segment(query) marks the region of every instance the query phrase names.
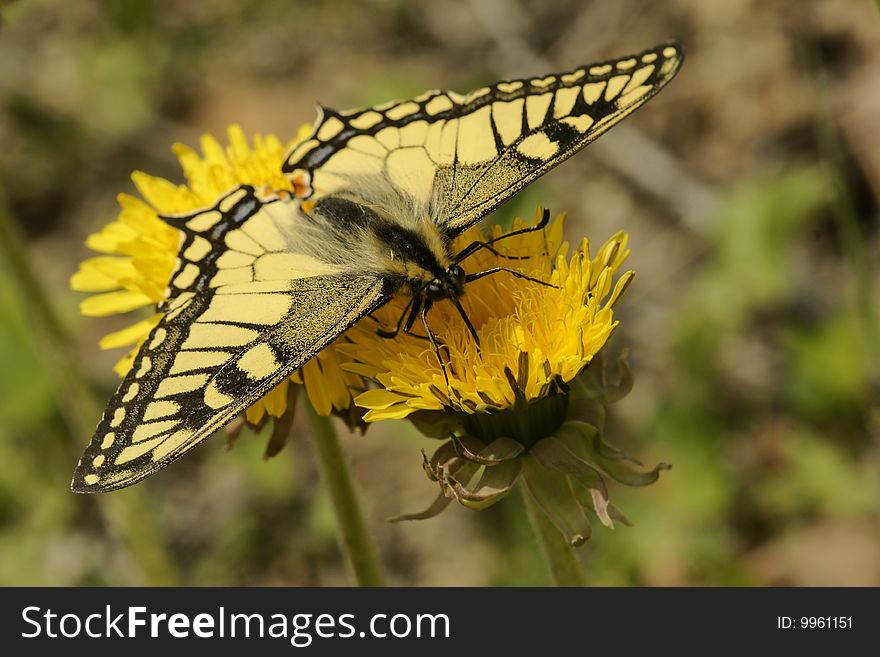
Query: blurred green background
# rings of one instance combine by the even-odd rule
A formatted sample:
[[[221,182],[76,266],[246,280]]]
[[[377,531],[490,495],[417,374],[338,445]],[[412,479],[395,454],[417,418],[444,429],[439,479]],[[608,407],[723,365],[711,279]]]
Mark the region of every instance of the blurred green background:
[[[139,584],[143,583],[337,585],[349,582],[303,420],[297,417],[298,439],[273,460],[262,460],[265,436],[244,435],[229,452],[221,435],[135,488],[95,498],[69,493],[70,474],[117,380],[110,368],[120,354],[98,351],[98,337],[130,323],[130,318],[82,319],[67,279],[87,252],[83,238],[115,217],[117,192],[135,193],[128,174],[136,168],[180,182],[182,176],[169,148],[175,140],[194,145],[203,131],[224,138],[227,124],[288,138],[313,117],[314,102],[344,108],[411,95],[433,87],[465,90],[498,79],[562,70],[678,37],[688,57],[679,77],[649,105],[500,211],[500,218],[531,214],[537,202],[569,213],[568,236],[603,241],[621,227],[630,232],[636,281],[619,307],[621,324],[608,349],[628,349],[637,384],[632,394],[613,408],[607,437],[647,463],[670,461],[675,468],[649,489],[612,489],[612,498],[636,524],[634,528],[597,529],[580,554],[593,585],[880,585],[880,331],[878,321],[880,144],[880,16],[874,2],[724,0],[527,2],[523,0],[322,2],[119,0],[10,0],[0,3],[0,209],[5,215],[0,280],[0,583],[7,585]],[[382,423],[363,435],[342,436],[391,583],[407,585],[536,585],[550,582],[515,495],[482,513],[453,506],[434,520],[390,525],[385,518],[425,507],[437,490],[422,472],[420,449],[434,446],[405,423]],[[44,287],[61,325],[47,331],[34,284]],[[22,275],[27,261],[36,270],[36,282]],[[17,249],[10,221],[27,245]]]

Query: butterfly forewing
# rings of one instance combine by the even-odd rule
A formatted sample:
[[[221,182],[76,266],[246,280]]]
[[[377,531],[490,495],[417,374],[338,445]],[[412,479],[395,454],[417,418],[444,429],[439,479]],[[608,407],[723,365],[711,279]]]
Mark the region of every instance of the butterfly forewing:
[[[676,44],[665,44],[639,54],[544,77],[501,82],[463,96],[452,92],[432,91],[414,99],[343,113],[323,109],[312,135],[292,150],[283,167],[287,173],[306,177],[306,195],[324,196],[350,188],[366,177],[381,175],[422,203],[438,205],[435,217],[451,236],[460,233],[525,186],[609,129],[657,93],[676,74],[684,56]]]
[[[183,231],[179,261],[171,280],[165,314],[141,347],[131,368],[111,400],[75,472],[72,487],[79,492],[110,490],[132,484],[179,457],[256,400],[383,300],[381,280],[373,275],[354,275],[292,252],[280,219],[291,217],[288,206],[258,201],[250,187],[241,187],[225,197],[213,209],[168,220]]]

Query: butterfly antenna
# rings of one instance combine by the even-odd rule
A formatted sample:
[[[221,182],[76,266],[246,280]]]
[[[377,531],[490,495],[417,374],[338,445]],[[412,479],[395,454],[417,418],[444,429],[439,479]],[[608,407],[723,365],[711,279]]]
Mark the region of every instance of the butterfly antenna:
[[[490,245],[515,236],[543,230],[548,225],[550,218],[550,212],[547,208],[543,209],[541,220],[535,225],[505,234],[484,242],[480,241],[476,241],[472,243],[456,255],[455,262],[459,263],[477,251],[482,248],[487,249],[497,256],[509,259],[528,259],[528,256],[510,256],[501,254]]]
[[[522,279],[548,287],[557,288],[557,286],[527,275],[519,271],[504,267],[498,266],[483,271],[470,274],[466,276],[465,281],[467,283],[477,280],[483,277],[501,272],[505,272],[509,273],[515,277]]]

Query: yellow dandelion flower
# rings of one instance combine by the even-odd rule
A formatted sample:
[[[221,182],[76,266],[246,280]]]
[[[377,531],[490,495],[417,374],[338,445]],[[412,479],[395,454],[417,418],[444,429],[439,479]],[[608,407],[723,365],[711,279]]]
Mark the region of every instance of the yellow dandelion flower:
[[[517,220],[507,236],[497,225],[488,236],[475,227],[463,233],[455,247],[493,240],[499,254],[481,248],[463,262],[470,274],[506,267],[519,273],[500,271],[477,278],[467,285],[461,304],[477,338],[452,303],[438,303],[427,317],[432,331],[442,343],[437,351],[424,337],[400,334],[393,341],[377,337],[375,324],[361,322],[348,332],[337,349],[351,360],[341,367],[379,383],[381,387],[359,394],[354,403],[367,409],[365,421],[408,418],[428,436],[447,439],[423,464],[427,475],[440,486],[440,494],[424,512],[402,516],[397,520],[430,518],[443,510],[453,499],[472,509],[482,509],[502,499],[519,482],[537,510],[545,514],[574,547],[590,537],[589,511],[608,527],[629,521],[608,499],[608,479],[632,486],[650,485],[668,465],[662,463],[649,472],[637,471],[625,463],[629,458],[602,440],[604,407],[626,394],[632,382],[623,360],[617,384],[606,384],[602,367],[586,369],[599,354],[617,325],[612,309],[635,277],[631,270],[616,276],[630,253],[624,231],[613,236],[592,255],[589,241],[584,239],[573,253],[562,237],[564,217],[560,216],[541,231],[524,232],[525,225]],[[393,302],[374,315],[381,324],[395,327],[406,310],[405,299]]]
[[[177,143],[172,149],[180,162],[187,181],[187,185],[176,185],[164,179],[137,171],[131,177],[143,200],[124,193],[118,197],[121,210],[118,218],[87,239],[87,246],[102,255],[85,260],[70,280],[73,290],[95,293],[81,302],[81,312],[88,316],[107,316],[155,306],[162,302],[177,256],[180,233],[159,218],[160,214],[181,213],[211,206],[224,192],[241,183],[277,190],[291,190],[290,182],[281,172],[282,160],[292,145],[309,133],[310,127],[304,125],[296,139],[285,145],[277,136],[256,136],[251,146],[240,127],[235,124],[228,129],[228,146],[224,147],[211,135],[201,137],[201,152]],[[304,385],[314,407],[322,415],[346,411],[352,406],[350,389],[362,389],[359,376],[340,369],[340,357],[331,347],[323,351],[290,378],[293,382]],[[119,331],[104,336],[99,343],[102,349],[130,347],[129,353],[117,363],[114,369],[121,376],[127,372],[141,344],[159,321],[161,314],[156,313]],[[247,409],[245,415],[248,422],[258,425],[268,417],[281,417],[288,408],[288,385],[286,381]]]
[[[523,259],[504,262],[530,277],[550,284],[546,286],[502,272],[480,278],[468,284],[461,302],[479,337],[478,347],[459,313],[448,303],[436,305],[429,316],[431,329],[443,342],[444,368],[426,340],[401,333],[396,340],[377,340],[373,325],[363,322],[346,334],[350,343],[338,347],[354,361],[345,368],[379,382],[383,388],[364,392],[354,402],[367,409],[365,421],[404,418],[416,411],[444,409],[471,414],[492,412],[514,406],[515,396],[505,377],[505,368],[513,368],[527,402],[544,397],[555,379],[568,383],[584,369],[609,338],[617,323],[613,317],[613,307],[635,275],[629,270],[614,283],[612,278],[629,255],[626,233],[620,232],[609,240],[591,258],[589,241],[585,239],[569,259],[569,245],[562,240],[564,217],[560,216],[545,231],[520,234],[500,242],[504,255]],[[466,260],[468,272],[483,271],[500,265],[498,256],[482,249]],[[459,237],[458,246],[502,236],[499,226],[487,237],[475,226]],[[375,317],[393,326],[403,311],[403,301],[385,306]],[[513,231],[526,227],[516,220]]]

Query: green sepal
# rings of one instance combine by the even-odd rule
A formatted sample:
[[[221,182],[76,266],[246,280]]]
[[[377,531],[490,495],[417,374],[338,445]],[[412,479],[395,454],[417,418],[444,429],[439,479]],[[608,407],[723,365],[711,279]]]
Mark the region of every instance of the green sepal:
[[[452,438],[458,454],[464,458],[484,465],[491,466],[513,459],[522,454],[525,449],[521,443],[505,437],[497,438],[488,445],[469,435]]]
[[[438,439],[447,439],[461,429],[461,424],[456,417],[442,411],[430,410],[418,410],[408,415],[407,418],[421,434],[429,438]]]
[[[580,458],[604,474],[611,477],[620,483],[631,486],[644,486],[655,482],[659,477],[660,471],[671,469],[670,464],[660,463],[652,470],[645,472],[639,472],[626,465],[625,460],[631,460],[618,450],[603,442],[595,427],[586,423],[576,422],[568,422],[564,424],[567,430],[556,434],[559,439]]]
[[[485,466],[482,475],[477,484],[470,488],[453,484],[452,487],[459,502],[469,508],[477,510],[486,508],[497,502],[509,493],[519,475],[522,466],[521,459],[502,462],[493,466]]]
[[[522,457],[522,479],[526,492],[538,507],[550,520],[565,537],[568,543],[574,547],[580,546],[590,537],[591,529],[589,521],[574,494],[567,477],[560,476],[558,472],[544,466],[531,456],[527,455]]]
[[[429,506],[421,512],[400,515],[390,518],[388,522],[397,522],[409,520],[419,520],[433,518],[442,512],[451,503],[452,498],[446,496],[441,492]]]

